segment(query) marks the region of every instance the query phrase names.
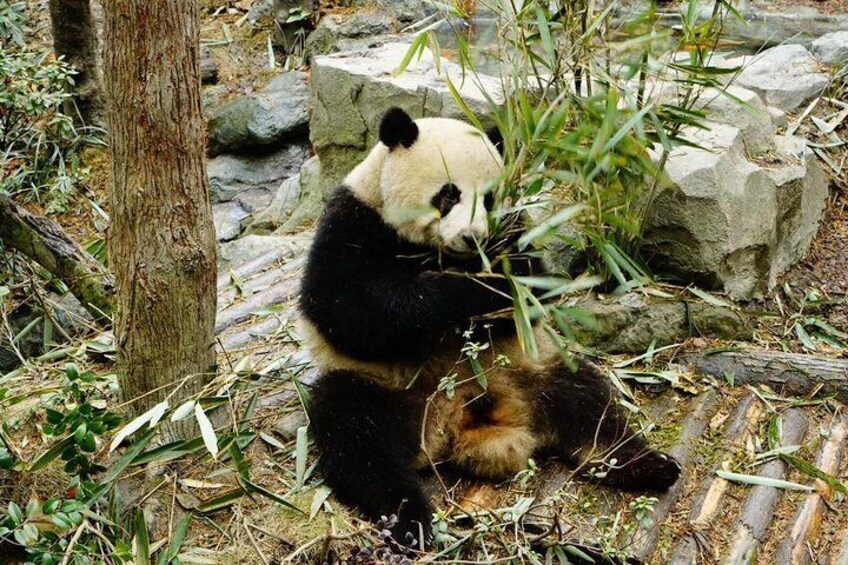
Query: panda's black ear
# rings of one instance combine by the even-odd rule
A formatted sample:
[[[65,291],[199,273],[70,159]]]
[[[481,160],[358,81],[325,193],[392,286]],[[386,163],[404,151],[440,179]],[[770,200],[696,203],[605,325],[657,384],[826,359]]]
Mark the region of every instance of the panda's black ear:
[[[417,139],[419,131],[418,127],[409,115],[403,110],[394,106],[386,112],[382,119],[379,130],[379,140],[391,149],[395,149],[398,145],[402,145],[407,148],[411,147]]]
[[[502,156],[504,155],[504,140],[502,135],[500,131],[497,126],[494,126],[485,132],[490,141],[495,147]]]

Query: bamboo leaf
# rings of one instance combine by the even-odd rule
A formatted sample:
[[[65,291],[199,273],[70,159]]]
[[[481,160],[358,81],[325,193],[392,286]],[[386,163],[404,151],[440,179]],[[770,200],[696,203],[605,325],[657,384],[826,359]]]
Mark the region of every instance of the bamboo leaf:
[[[765,486],[789,490],[795,490],[809,492],[815,490],[811,487],[793,482],[752,475],[729,472],[717,470],[716,475],[728,481],[759,486]]]
[[[169,404],[167,400],[165,400],[156,405],[151,411],[152,412],[149,423],[149,428],[152,428],[156,426],[167,411],[169,407]]]
[[[194,412],[200,429],[204,444],[213,458],[217,459],[219,451],[218,440],[213,427],[211,423],[200,404],[196,404]]]
[[[306,426],[302,426],[297,429],[296,442],[296,480],[298,486],[303,486],[305,477],[306,470],[308,443],[307,428]]]
[[[814,351],[817,349],[812,339],[806,330],[801,323],[796,323],[794,326],[794,331],[804,347],[805,348]]]
[[[247,494],[243,488],[240,487],[226,492],[221,495],[208,500],[204,502],[197,507],[198,512],[209,513],[217,511],[232,505],[235,501]]]
[[[733,305],[726,301],[720,299],[711,294],[696,287],[689,287],[688,290],[697,297],[714,306],[732,309],[736,309]]]
[[[147,526],[143,512],[140,508],[136,510],[134,523],[135,527],[135,544],[135,565],[150,565],[150,547]]]
[[[192,412],[195,404],[194,400],[188,400],[182,404],[175,410],[170,418],[171,422],[176,422],[184,419],[189,416]]]
[[[182,546],[191,523],[192,515],[191,513],[187,513],[179,522],[173,535],[171,543],[165,553],[165,560],[167,564],[172,561],[177,557]]]
[[[158,404],[153,407],[134,419],[120,430],[114,437],[110,445],[109,453],[114,452],[123,441],[131,435],[140,429],[146,424],[151,421],[160,409]]]
[[[107,474],[99,480],[101,485],[106,485],[112,483],[123,471],[126,467],[130,465],[148,444],[155,434],[155,430],[150,430],[143,435],[132,444],[127,450],[122,457],[117,460],[109,469]]]
[[[833,489],[845,495],[848,495],[848,488],[844,485],[836,478],[826,473],[814,465],[798,457],[785,452],[779,452],[779,457],[803,473],[813,478],[821,480]]]
[[[75,441],[73,436],[68,436],[52,447],[38,458],[30,467],[30,472],[41,470],[61,455],[62,452]]]
[[[250,480],[241,478],[241,482],[247,487],[249,491],[259,494],[276,502],[288,508],[296,511],[303,514],[304,512],[291,503],[287,501],[282,497],[258,485],[251,482]]]
[[[329,498],[331,491],[327,486],[322,486],[317,488],[310,507],[310,520],[314,519],[314,518],[320,510],[324,503]]]

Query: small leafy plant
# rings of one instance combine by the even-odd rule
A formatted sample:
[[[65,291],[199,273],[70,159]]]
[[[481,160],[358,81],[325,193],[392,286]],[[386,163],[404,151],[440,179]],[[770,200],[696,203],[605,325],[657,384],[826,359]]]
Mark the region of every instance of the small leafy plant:
[[[73,84],[74,69],[63,61],[53,59],[50,51],[41,51],[29,48],[24,41],[26,20],[23,2],[11,3],[7,0],[0,0],[0,172],[0,193],[19,194],[26,198],[42,201],[49,213],[63,211],[73,195],[80,179],[75,169],[78,151],[84,143],[102,143],[88,130],[78,130],[63,109],[70,99],[69,89]]]

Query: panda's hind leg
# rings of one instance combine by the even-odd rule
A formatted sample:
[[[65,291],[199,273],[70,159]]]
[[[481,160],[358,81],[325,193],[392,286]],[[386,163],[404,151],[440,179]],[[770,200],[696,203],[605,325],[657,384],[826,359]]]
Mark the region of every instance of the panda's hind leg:
[[[453,448],[452,463],[479,478],[497,480],[508,478],[525,469],[537,446],[537,440],[533,430],[529,407],[520,393],[507,384],[492,380],[486,391],[478,391],[475,384],[458,395],[462,403],[460,420]]]
[[[425,544],[430,539],[430,523],[433,510],[414,465],[420,444],[418,436],[422,411],[415,399],[401,391],[386,390],[353,372],[336,370],[322,374],[312,391],[309,415],[314,439],[320,455],[318,469],[341,502],[356,508],[372,521],[394,514],[399,518],[392,530],[398,542],[406,546],[423,531]]]
[[[642,435],[634,432],[629,425],[627,415],[615,400],[607,380],[596,367],[582,359],[574,358],[575,369],[557,361],[545,368],[545,375],[538,375],[539,381],[545,384],[535,397],[538,436],[547,436],[545,443],[547,448],[579,465],[589,478],[603,484],[625,490],[663,492],[675,483],[680,473],[680,466],[674,458],[651,448]]]

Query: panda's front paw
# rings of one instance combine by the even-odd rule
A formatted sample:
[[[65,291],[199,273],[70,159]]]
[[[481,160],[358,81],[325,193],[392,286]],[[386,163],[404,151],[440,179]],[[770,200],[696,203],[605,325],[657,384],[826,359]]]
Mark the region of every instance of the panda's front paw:
[[[623,490],[638,492],[665,492],[676,483],[681,473],[681,466],[673,456],[657,451],[651,450],[637,454],[625,461],[618,461],[597,479],[602,484]]]
[[[433,537],[431,523],[432,509],[427,501],[407,501],[401,508],[398,514],[392,517],[391,523],[388,527],[394,542],[404,550],[422,550],[430,546]]]

